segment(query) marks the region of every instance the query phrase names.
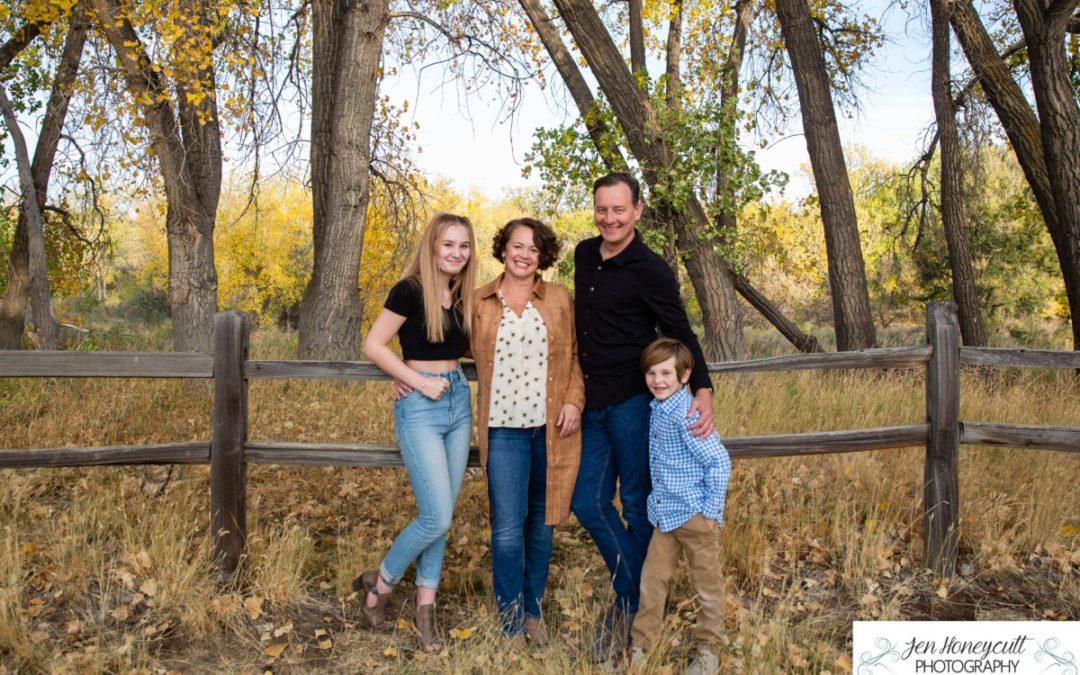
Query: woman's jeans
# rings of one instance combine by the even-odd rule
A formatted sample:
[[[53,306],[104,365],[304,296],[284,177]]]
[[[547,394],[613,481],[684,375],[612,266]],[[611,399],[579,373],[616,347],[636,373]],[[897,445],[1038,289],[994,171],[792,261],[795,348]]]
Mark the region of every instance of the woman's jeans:
[[[532,428],[514,428],[494,427],[489,429],[487,468],[491,518],[491,540],[494,592],[505,634],[510,636],[523,634],[525,617],[539,620],[552,550],[553,528],[545,524],[546,474],[546,427],[540,426]]]
[[[416,390],[394,403],[396,437],[409,475],[419,512],[418,516],[399,534],[380,566],[380,572],[390,585],[399,582],[410,564],[416,560],[416,586],[435,590],[438,586],[448,531],[455,502],[459,494],[468,458],[471,433],[471,394],[463,370],[459,369],[443,374],[421,372],[424,376],[445,378],[451,384],[438,401],[433,401]]]

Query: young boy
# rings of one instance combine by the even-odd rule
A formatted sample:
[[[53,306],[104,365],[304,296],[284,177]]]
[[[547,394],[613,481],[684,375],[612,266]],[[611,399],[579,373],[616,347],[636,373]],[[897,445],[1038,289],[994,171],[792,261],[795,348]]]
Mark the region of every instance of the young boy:
[[[693,359],[688,348],[676,339],[661,338],[649,345],[642,354],[641,363],[648,387],[655,399],[651,404],[650,431],[650,465],[652,492],[648,499],[648,518],[655,527],[642,572],[639,610],[632,627],[631,667],[645,665],[646,653],[655,643],[663,624],[663,616],[669,582],[675,570],[681,550],[686,552],[693,586],[699,596],[701,609],[696,621],[695,636],[700,651],[687,671],[688,675],[715,674],[719,669],[718,651],[724,622],[725,601],[723,576],[719,566],[719,536],[731,466],[727,451],[715,433],[699,440],[687,429],[694,419],[687,417],[692,398],[686,386],[691,374]]]

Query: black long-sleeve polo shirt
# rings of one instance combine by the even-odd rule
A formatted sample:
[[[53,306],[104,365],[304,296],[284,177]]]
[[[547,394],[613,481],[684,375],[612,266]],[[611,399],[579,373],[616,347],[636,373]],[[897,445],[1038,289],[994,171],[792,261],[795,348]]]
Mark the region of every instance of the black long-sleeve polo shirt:
[[[681,340],[690,350],[695,362],[690,381],[691,391],[712,387],[704,355],[681,300],[675,276],[664,260],[645,245],[636,231],[632,242],[616,256],[603,260],[600,250],[601,236],[585,240],[575,248],[575,313],[579,358],[585,380],[586,408],[598,408],[619,403],[648,390],[640,366],[640,356],[645,347],[661,335]]]

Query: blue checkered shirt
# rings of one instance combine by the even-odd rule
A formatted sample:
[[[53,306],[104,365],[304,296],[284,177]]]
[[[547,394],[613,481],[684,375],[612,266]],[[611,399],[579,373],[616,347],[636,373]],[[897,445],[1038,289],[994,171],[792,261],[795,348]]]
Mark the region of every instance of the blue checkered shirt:
[[[694,437],[688,427],[697,419],[686,417],[692,401],[688,388],[684,387],[664,401],[653,400],[651,404],[650,429],[650,467],[652,491],[648,499],[648,519],[663,532],[669,532],[681,526],[699,512],[706,518],[722,523],[726,495],[731,468],[728,452],[715,432],[702,439]]]

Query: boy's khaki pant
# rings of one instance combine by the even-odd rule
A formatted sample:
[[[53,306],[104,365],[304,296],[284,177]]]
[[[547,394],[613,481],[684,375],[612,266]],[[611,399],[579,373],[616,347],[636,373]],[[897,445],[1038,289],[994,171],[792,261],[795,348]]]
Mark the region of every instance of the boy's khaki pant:
[[[654,529],[642,572],[639,610],[634,620],[632,630],[632,644],[646,651],[652,647],[663,625],[663,618],[669,583],[676,569],[681,551],[686,551],[692,584],[699,596],[700,604],[694,635],[699,647],[717,652],[721,643],[721,635],[724,625],[725,597],[724,582],[719,563],[719,529],[711,529],[703,515],[698,513],[680,527],[668,533],[662,533],[658,527]]]

